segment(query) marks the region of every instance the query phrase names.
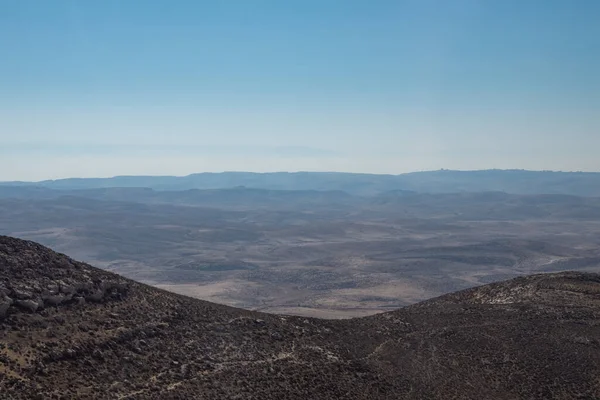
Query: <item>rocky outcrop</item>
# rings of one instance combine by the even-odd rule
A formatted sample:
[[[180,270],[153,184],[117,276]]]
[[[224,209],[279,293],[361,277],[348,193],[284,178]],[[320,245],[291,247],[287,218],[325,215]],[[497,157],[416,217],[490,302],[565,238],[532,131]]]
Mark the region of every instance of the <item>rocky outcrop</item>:
[[[5,237],[0,237],[0,319],[5,319],[9,314],[22,312],[33,313],[38,312],[46,307],[59,307],[67,305],[79,304],[86,301],[98,303],[122,299],[128,292],[131,282],[123,278],[83,264],[75,261],[64,255],[53,252],[36,243]]]
[[[66,284],[62,282],[52,282],[48,285],[56,290],[38,289],[43,286],[36,282],[32,285],[23,287],[17,285],[5,287],[0,303],[0,318],[5,318],[8,314],[21,311],[30,312],[36,312],[48,306],[55,307],[68,304],[79,304],[83,300],[97,303],[106,301],[122,299],[127,293],[129,288],[129,284],[121,282],[109,282],[101,281],[96,283],[90,282],[85,282]]]

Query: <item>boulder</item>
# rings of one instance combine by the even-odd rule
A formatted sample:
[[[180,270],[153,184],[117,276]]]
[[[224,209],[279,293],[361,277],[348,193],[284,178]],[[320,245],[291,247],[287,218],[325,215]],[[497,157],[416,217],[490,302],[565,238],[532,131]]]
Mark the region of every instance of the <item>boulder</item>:
[[[30,312],[34,312],[38,310],[39,307],[40,309],[40,304],[38,301],[34,300],[16,300],[15,305],[23,309],[29,310]]]
[[[24,288],[13,288],[12,293],[12,294],[16,299],[23,300],[28,300],[33,298],[34,296],[31,290]]]
[[[68,294],[73,294],[77,291],[74,285],[71,285],[66,283],[62,281],[58,281],[59,290],[61,293]]]
[[[67,294],[69,295],[61,294],[45,294],[47,295],[42,295],[42,300],[47,304],[55,306],[67,301],[71,300],[73,296],[73,294]]]
[[[106,292],[102,289],[97,289],[97,290],[85,296],[85,298],[87,301],[98,302],[102,301],[104,297],[105,293]]]
[[[94,286],[92,282],[90,281],[85,281],[83,282],[75,283],[74,288],[76,292],[85,291],[89,291],[93,290]]]
[[[59,292],[59,285],[53,281],[46,286],[47,293],[48,292],[51,294],[58,294]]]
[[[7,296],[1,296],[0,299],[0,319],[4,318],[6,315],[9,308],[13,303],[13,299]]]

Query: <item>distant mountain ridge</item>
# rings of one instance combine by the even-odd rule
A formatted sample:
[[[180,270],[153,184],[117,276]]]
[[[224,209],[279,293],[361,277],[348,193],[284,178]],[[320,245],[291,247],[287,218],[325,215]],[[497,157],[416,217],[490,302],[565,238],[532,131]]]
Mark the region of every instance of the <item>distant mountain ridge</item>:
[[[115,187],[150,188],[157,190],[223,189],[242,186],[250,188],[278,190],[298,190],[343,191],[355,195],[369,196],[391,191],[410,191],[426,193],[443,193],[497,191],[516,194],[566,194],[580,196],[600,196],[600,172],[565,172],[514,170],[489,170],[467,171],[439,170],[437,171],[416,172],[397,175],[347,173],[335,172],[285,172],[263,173],[241,172],[199,173],[181,177],[173,176],[118,176],[110,178],[73,178],[35,182],[0,182],[1,186],[34,186],[62,190],[95,189]]]

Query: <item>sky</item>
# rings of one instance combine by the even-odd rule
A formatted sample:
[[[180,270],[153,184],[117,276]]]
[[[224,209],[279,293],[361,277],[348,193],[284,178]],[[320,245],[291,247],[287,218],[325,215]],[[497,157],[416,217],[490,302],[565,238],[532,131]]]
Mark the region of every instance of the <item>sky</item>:
[[[0,0],[0,180],[28,180],[121,175],[179,175],[207,171],[338,171],[394,174],[420,170],[509,168],[600,171],[600,1],[594,0],[211,0],[52,0]]]

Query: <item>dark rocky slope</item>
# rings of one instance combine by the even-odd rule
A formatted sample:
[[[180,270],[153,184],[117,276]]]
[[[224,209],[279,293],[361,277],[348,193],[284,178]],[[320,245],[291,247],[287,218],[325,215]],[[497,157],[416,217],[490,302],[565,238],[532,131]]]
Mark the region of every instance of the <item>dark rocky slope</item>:
[[[573,272],[531,276],[455,293],[392,312],[361,319],[332,321],[263,314],[209,303],[155,289],[75,261],[35,243],[0,236],[0,399],[56,398],[157,399],[431,399],[600,398],[600,275]]]

